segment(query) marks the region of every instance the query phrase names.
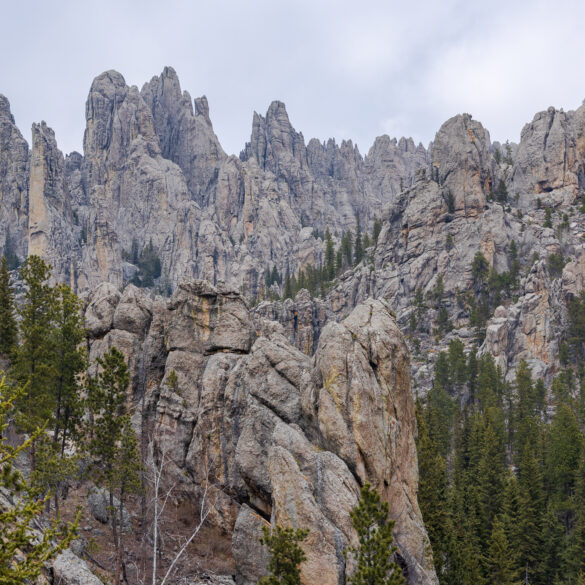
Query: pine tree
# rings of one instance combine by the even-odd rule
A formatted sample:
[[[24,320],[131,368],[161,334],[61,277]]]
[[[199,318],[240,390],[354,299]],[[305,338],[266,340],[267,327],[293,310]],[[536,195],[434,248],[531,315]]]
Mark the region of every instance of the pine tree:
[[[449,514],[449,497],[447,473],[445,460],[438,452],[437,446],[433,444],[428,432],[422,405],[418,400],[416,413],[418,430],[417,449],[419,468],[419,486],[418,499],[425,526],[431,542],[435,567],[438,575],[443,575],[448,558],[451,543],[452,531]]]
[[[326,241],[325,258],[325,262],[326,276],[327,280],[333,280],[335,276],[335,252],[333,240],[329,228],[326,231]]]
[[[59,444],[46,440],[39,442],[36,450],[35,461],[35,468],[31,475],[31,482],[43,496],[47,498],[46,503],[47,512],[50,508],[50,496],[52,493],[55,511],[55,517],[59,517],[59,502],[61,497],[64,497],[68,484],[75,478],[78,473],[79,461],[79,456],[75,455],[67,455],[59,451]]]
[[[393,561],[392,556],[397,549],[394,545],[392,531],[395,523],[388,518],[389,510],[388,503],[382,502],[376,490],[367,483],[360,489],[360,499],[358,504],[351,512],[352,524],[358,535],[359,547],[347,549],[347,553],[356,560],[356,570],[347,582],[356,585],[399,585],[404,583],[405,581],[399,566]]]
[[[115,490],[119,503],[118,508],[110,510],[113,518],[117,515],[117,521],[112,522],[119,527],[117,534],[115,582],[119,582],[125,565],[125,550],[122,538],[122,532],[125,506],[128,495],[139,493],[141,489],[140,473],[141,469],[137,438],[131,424],[129,415],[125,415],[120,422],[122,429],[119,445],[116,452],[115,473],[110,490]]]
[[[493,524],[487,553],[484,559],[485,571],[488,581],[491,585],[514,585],[517,581],[515,567],[515,563],[514,552],[506,536],[504,524],[500,518],[496,518]]]
[[[39,527],[38,520],[42,513],[44,502],[25,480],[22,475],[14,466],[19,453],[24,452],[39,435],[40,431],[36,430],[29,439],[17,448],[10,447],[3,436],[6,428],[9,414],[13,409],[14,402],[22,392],[9,391],[3,378],[0,382],[0,489],[16,495],[13,505],[9,507],[4,506],[0,507],[0,585],[21,585],[35,580],[40,574],[45,564],[68,546],[75,535],[77,522],[66,526],[54,522],[50,526],[35,533],[30,529]]]
[[[546,544],[543,538],[545,502],[544,486],[541,466],[535,452],[535,445],[525,448],[520,458],[518,492],[519,511],[518,516],[518,531],[521,537],[517,544],[519,565],[523,572],[527,572],[538,580],[543,574],[543,560],[546,555]]]
[[[574,498],[575,521],[573,529],[568,540],[566,548],[565,560],[566,574],[575,578],[585,570],[585,452],[583,450],[576,476]]]
[[[293,289],[293,285],[288,267],[286,273],[285,277],[283,297],[284,299],[291,298],[292,298],[294,293]]]
[[[481,508],[481,530],[480,534],[482,542],[486,543],[492,530],[494,518],[501,508],[504,493],[506,472],[505,459],[505,449],[503,417],[497,409],[491,409],[485,417],[485,426],[481,435],[480,456],[477,468],[477,484],[479,500]],[[501,416],[502,420],[498,421]]]
[[[17,339],[17,325],[14,312],[14,303],[13,292],[10,283],[10,274],[8,271],[6,257],[3,255],[0,266],[0,355],[10,356],[16,347]]]
[[[377,245],[380,233],[382,228],[382,224],[381,220],[377,219],[374,221],[373,228],[372,236],[374,244],[375,245]]]
[[[89,451],[94,459],[95,480],[109,490],[109,505],[112,534],[116,552],[116,564],[115,585],[120,584],[120,565],[122,556],[120,531],[122,527],[118,520],[114,505],[114,493],[120,484],[119,468],[121,464],[121,445],[128,422],[126,406],[126,390],[130,381],[128,370],[122,353],[114,347],[97,361],[100,369],[96,378],[89,385],[88,403],[93,415],[94,419],[88,431],[89,439]]]
[[[518,248],[515,240],[512,240],[510,246],[508,257],[510,267],[509,272],[511,279],[515,284],[520,271],[520,264],[518,256]]]
[[[467,363],[467,381],[469,392],[470,402],[473,403],[475,402],[477,389],[478,377],[478,365],[476,352],[476,348],[472,347],[471,351],[469,353]]]
[[[51,418],[54,411],[54,401],[50,389],[54,374],[55,358],[52,340],[52,325],[55,308],[55,297],[54,290],[47,282],[50,275],[50,267],[40,258],[34,255],[29,257],[20,269],[20,274],[26,285],[25,301],[19,312],[21,317],[20,326],[21,344],[17,350],[11,374],[22,388],[26,386],[26,394],[20,397],[17,403],[19,414],[17,422],[22,431],[29,432],[42,426]],[[32,448],[32,458],[34,467],[34,442]]]
[[[281,278],[278,272],[276,265],[274,265],[271,274],[271,284],[275,283],[280,285],[281,283]]]
[[[576,513],[574,496],[578,472],[584,448],[584,438],[579,426],[576,415],[567,404],[559,404],[548,430],[546,443],[545,476],[549,494],[549,505],[554,514],[555,519],[560,522],[562,533],[568,534],[573,527]]]
[[[270,574],[260,579],[257,585],[301,585],[300,570],[300,564],[306,560],[306,556],[299,544],[308,536],[308,530],[287,528],[277,526],[272,530],[267,526],[263,526],[263,536],[259,542],[268,547],[270,554],[270,560],[267,568]]]
[[[83,412],[83,406],[80,396],[80,377],[87,365],[85,353],[81,347],[85,334],[81,313],[81,302],[66,285],[58,285],[55,290],[56,300],[54,325],[51,339],[55,356],[54,377],[51,385],[55,407],[53,436],[54,442],[59,444],[61,454],[64,453],[67,440],[76,438]]]
[[[352,235],[349,229],[343,236],[341,241],[341,245],[343,252],[343,260],[346,266],[352,267],[353,263],[353,244]]]
[[[12,238],[9,225],[7,228],[5,240],[4,255],[6,258],[7,269],[12,270],[17,269],[20,263],[18,256],[15,252]]]
[[[354,250],[354,264],[356,265],[360,263],[363,258],[363,247],[360,216],[358,212],[356,215],[356,230]]]
[[[366,232],[363,237],[363,244],[362,244],[364,252],[369,248],[370,248],[372,244],[369,234]]]

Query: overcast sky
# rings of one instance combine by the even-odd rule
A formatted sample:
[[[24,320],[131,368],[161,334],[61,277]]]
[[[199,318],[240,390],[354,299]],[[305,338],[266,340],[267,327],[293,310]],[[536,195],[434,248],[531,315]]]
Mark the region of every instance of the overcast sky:
[[[206,94],[214,127],[226,152],[237,154],[249,138],[253,111],[264,114],[274,98],[285,102],[293,126],[308,139],[353,139],[365,155],[377,135],[410,136],[426,145],[444,121],[457,113],[468,112],[485,125],[494,140],[519,140],[521,128],[537,112],[551,105],[567,110],[577,108],[585,97],[585,3],[575,0],[539,1],[407,0],[397,1],[257,0],[161,0],[117,1],[22,0],[2,3],[3,23],[0,39],[0,92],[7,96],[18,125],[29,143],[31,122],[45,120],[55,130],[59,147],[65,152],[82,149],[85,102],[93,78],[108,68],[120,71],[128,83],[140,86],[168,65],[175,67],[183,87],[194,97]]]

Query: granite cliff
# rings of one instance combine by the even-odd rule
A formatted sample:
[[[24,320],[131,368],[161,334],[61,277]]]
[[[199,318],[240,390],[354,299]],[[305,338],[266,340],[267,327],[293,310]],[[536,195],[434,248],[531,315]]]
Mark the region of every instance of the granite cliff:
[[[390,504],[401,563],[410,583],[437,583],[429,545],[417,501],[416,432],[408,350],[390,309],[384,301],[369,300],[357,306],[346,319],[325,325],[312,358],[299,351],[286,340],[281,324],[262,318],[253,318],[239,293],[201,281],[183,282],[170,299],[151,299],[131,284],[121,293],[111,284],[103,283],[87,300],[85,316],[89,334],[90,358],[97,358],[114,345],[123,351],[131,368],[135,424],[152,443],[154,452],[170,457],[169,480],[179,482],[184,498],[196,501],[205,482],[211,482],[214,506],[209,521],[231,537],[237,584],[253,585],[264,572],[267,559],[259,540],[262,526],[268,522],[308,528],[307,560],[303,565],[303,583],[344,584],[347,570],[343,549],[358,542],[348,514],[357,503],[360,486],[369,481]],[[172,371],[177,383],[168,384]]]

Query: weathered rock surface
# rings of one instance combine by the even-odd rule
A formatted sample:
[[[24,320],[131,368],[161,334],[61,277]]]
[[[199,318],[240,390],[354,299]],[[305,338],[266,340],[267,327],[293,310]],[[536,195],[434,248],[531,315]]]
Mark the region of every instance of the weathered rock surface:
[[[232,535],[238,585],[254,584],[264,571],[268,556],[258,541],[263,524],[274,523],[309,528],[310,534],[305,544],[308,558],[303,567],[303,583],[344,584],[347,568],[343,550],[357,541],[348,515],[358,500],[359,485],[368,480],[382,493],[396,522],[396,539],[411,583],[437,583],[416,498],[417,484],[414,407],[410,387],[408,350],[386,303],[370,300],[358,306],[344,322],[325,325],[313,357],[299,351],[280,332],[257,336],[250,313],[238,293],[197,280],[181,284],[171,299],[164,303],[156,299],[150,306],[152,318],[145,322],[144,301],[132,286],[116,298],[103,286],[88,303],[87,315],[95,321],[96,307],[106,300],[115,302],[109,330],[91,343],[90,354],[97,355],[108,347],[103,341],[132,334],[134,346],[125,348],[133,364],[142,364],[143,376],[134,376],[133,400],[139,401],[144,393],[146,406],[141,422],[151,431],[156,452],[165,453],[174,462],[170,469],[185,496],[196,498],[207,480],[212,480],[214,508],[209,520]],[[169,372],[174,371],[178,382],[169,387]],[[153,340],[163,338],[163,347]],[[115,318],[123,310],[124,320]]]
[[[7,98],[0,94],[0,244],[4,252],[12,252],[22,259],[27,255],[28,216],[29,168],[30,163],[28,145],[17,128],[10,110],[10,105]]]
[[[61,585],[103,585],[101,580],[94,574],[90,571],[85,562],[75,555],[74,553],[67,549],[58,555],[53,564],[53,583]]]
[[[94,518],[103,524],[109,523],[110,515],[109,509],[110,503],[110,494],[109,490],[92,487],[88,492],[87,498],[88,508]],[[131,529],[130,515],[124,507],[122,514],[122,521],[123,529],[126,531]],[[117,498],[113,498],[113,505],[116,510],[119,510],[120,503]]]
[[[533,204],[537,196],[543,196],[556,190],[564,191],[571,201],[578,189],[582,189],[585,185],[585,105],[574,111],[566,112],[551,107],[547,110],[536,114],[533,120],[523,128],[520,143],[517,151],[512,178],[513,190],[524,195],[526,204]]]
[[[445,122],[437,134],[432,147],[432,164],[431,171],[438,184],[442,186],[442,193],[445,200],[450,192],[454,199],[453,212],[456,216],[473,217],[482,212],[486,201],[486,194],[490,191],[492,183],[490,144],[489,134],[479,122],[473,120],[469,114],[456,116]]]
[[[174,290],[183,276],[204,278],[215,284],[222,280],[255,296],[259,290],[266,268],[276,265],[282,273],[322,261],[323,241],[313,236],[313,227],[323,232],[329,226],[337,241],[345,229],[354,228],[358,211],[363,225],[371,225],[374,217],[403,187],[411,184],[415,172],[427,164],[427,151],[410,140],[378,139],[365,160],[350,141],[341,143],[312,141],[306,147],[304,137],[292,127],[283,102],[272,102],[265,117],[254,115],[251,140],[240,157],[226,156],[214,133],[205,96],[193,101],[181,88],[175,70],[166,67],[162,74],[144,85],[140,92],[115,71],[104,72],[93,81],[87,101],[83,156],[75,152],[64,158],[58,150],[53,133],[44,123],[33,127],[32,156],[15,125],[5,97],[0,108],[2,151],[0,174],[3,195],[0,209],[1,243],[5,245],[7,226],[13,226],[12,244],[22,260],[29,252],[41,254],[54,265],[56,278],[70,282],[77,291],[91,290],[105,280],[120,288],[136,276],[141,251],[151,244],[161,262],[162,274],[156,283],[161,291]]]

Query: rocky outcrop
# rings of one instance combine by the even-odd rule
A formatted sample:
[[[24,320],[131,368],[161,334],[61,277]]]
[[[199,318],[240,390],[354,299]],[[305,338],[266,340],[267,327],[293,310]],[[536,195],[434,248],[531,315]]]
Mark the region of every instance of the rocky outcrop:
[[[541,261],[534,266],[523,284],[523,295],[514,303],[507,307],[498,307],[486,330],[486,338],[480,353],[491,353],[504,374],[510,372],[522,359],[527,362],[536,378],[545,378],[550,379],[550,375],[558,365],[558,357],[559,343],[566,320],[566,307],[562,301],[560,280],[551,281],[546,269],[545,263]]]
[[[8,255],[12,253],[21,259],[25,258],[27,253],[28,217],[29,156],[28,145],[17,128],[10,110],[10,105],[7,98],[0,94],[0,249]]]
[[[205,96],[192,101],[188,91],[182,92],[177,74],[173,68],[167,66],[160,76],[153,77],[151,81],[144,85],[140,93],[142,98],[151,109],[154,122],[154,127],[159,140],[162,156],[176,163],[182,170],[192,197],[201,206],[205,206],[210,191],[216,184],[221,163],[227,158],[213,130],[209,114],[209,107]]]
[[[486,194],[490,192],[492,185],[490,142],[489,134],[480,123],[472,119],[469,114],[462,114],[454,117],[444,123],[438,132],[434,141],[431,155],[432,161],[431,172],[432,176],[442,188],[441,193],[446,202],[452,196],[452,203],[449,203],[450,211],[456,216],[475,217],[483,211],[486,200]]]
[[[253,309],[254,322],[257,329],[268,334],[278,331],[285,335],[288,341],[298,349],[311,357],[316,349],[320,333],[328,320],[332,319],[334,315],[327,303],[320,299],[312,298],[307,289],[303,289],[296,295],[294,300],[288,299],[283,302],[263,302]],[[279,324],[281,328],[274,328],[275,323]]]
[[[75,555],[71,550],[68,549],[60,553],[53,563],[53,584],[58,585],[103,585],[101,580],[94,574],[90,571],[85,562]]]
[[[53,130],[43,122],[32,126],[32,150],[30,162],[28,246],[28,255],[34,254],[45,258],[53,267],[55,276],[75,287],[75,268],[72,264],[72,253],[78,245],[76,237],[71,205],[66,189],[64,157],[58,149]]]
[[[265,570],[266,552],[260,545],[261,527],[269,523],[309,528],[310,533],[305,545],[308,559],[303,565],[303,583],[344,584],[347,570],[343,549],[357,542],[348,514],[357,502],[360,485],[369,480],[390,504],[392,518],[396,520],[396,538],[410,583],[436,583],[427,538],[416,499],[417,481],[414,408],[410,387],[408,350],[386,303],[371,300],[357,307],[345,321],[325,325],[312,358],[298,350],[274,327],[270,331],[266,316],[264,334],[257,335],[253,321],[239,293],[200,281],[185,282],[167,303],[154,299],[148,312],[133,286],[118,296],[105,285],[88,301],[86,313],[95,336],[89,353],[96,356],[121,339],[133,370],[134,400],[146,404],[136,422],[154,438],[154,452],[165,453],[173,462],[171,471],[186,497],[195,498],[207,481],[211,481],[214,507],[209,520],[232,535],[238,585],[254,584]]]
[[[536,197],[551,198],[557,202],[572,201],[578,190],[585,186],[585,105],[574,111],[566,112],[551,107],[546,111],[536,114],[533,120],[523,128],[520,143],[516,153],[512,181],[514,191],[524,196],[523,201],[525,205],[534,205]]]

